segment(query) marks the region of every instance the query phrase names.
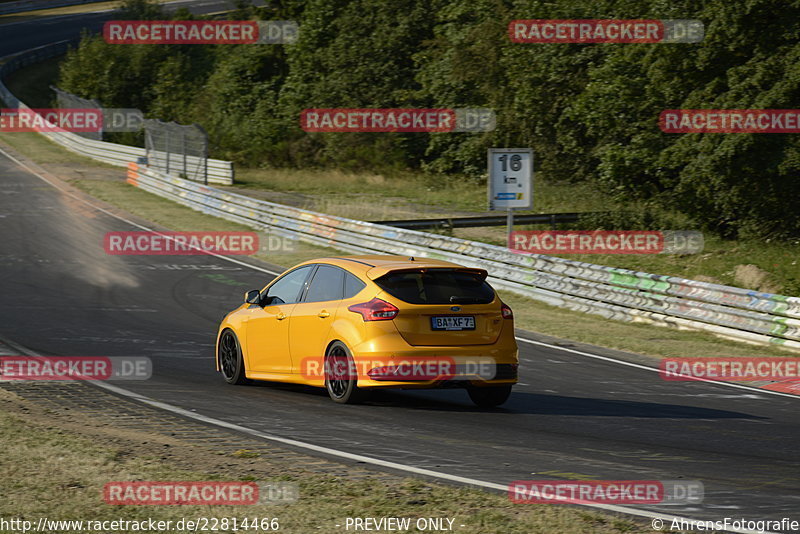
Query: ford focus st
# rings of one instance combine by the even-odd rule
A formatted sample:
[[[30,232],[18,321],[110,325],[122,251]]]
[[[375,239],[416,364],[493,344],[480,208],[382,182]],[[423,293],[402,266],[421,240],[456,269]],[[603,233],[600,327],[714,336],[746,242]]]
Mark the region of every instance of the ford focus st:
[[[224,318],[217,335],[216,366],[229,384],[243,384],[251,380],[277,381],[324,387],[334,402],[353,403],[363,400],[371,388],[465,388],[474,403],[482,407],[498,406],[507,400],[518,374],[518,351],[514,335],[513,313],[486,281],[487,271],[438,260],[378,255],[325,258],[304,262],[283,273],[264,288],[247,291],[244,303]]]

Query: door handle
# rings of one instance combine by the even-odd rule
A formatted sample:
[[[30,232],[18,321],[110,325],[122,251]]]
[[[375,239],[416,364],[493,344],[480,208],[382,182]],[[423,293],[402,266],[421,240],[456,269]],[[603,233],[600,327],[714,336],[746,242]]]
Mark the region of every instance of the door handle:
[[[322,318],[326,318],[330,316],[330,314],[325,310],[323,310],[319,312],[318,317]]]
[[[278,320],[282,320],[287,318],[287,316],[285,313],[281,312],[276,315],[276,319]]]

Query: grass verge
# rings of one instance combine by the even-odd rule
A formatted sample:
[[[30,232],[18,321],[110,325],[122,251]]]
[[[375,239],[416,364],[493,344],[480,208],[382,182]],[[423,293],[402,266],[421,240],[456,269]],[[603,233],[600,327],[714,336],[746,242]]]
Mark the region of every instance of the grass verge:
[[[467,488],[457,488],[399,476],[384,476],[360,480],[344,480],[335,476],[319,474],[279,459],[249,454],[221,455],[208,448],[191,445],[144,431],[124,432],[96,428],[103,424],[79,413],[70,418],[54,417],[41,407],[27,402],[10,392],[0,389],[0,433],[3,437],[4,449],[0,472],[3,482],[3,498],[0,502],[0,515],[3,519],[24,518],[36,525],[39,519],[96,521],[109,520],[146,521],[174,521],[199,518],[278,518],[281,531],[298,534],[341,531],[346,517],[433,517],[454,519],[455,530],[464,534],[487,532],[522,533],[574,533],[591,532],[615,534],[651,531],[650,527],[632,520],[564,506],[513,504],[504,496]],[[102,502],[102,488],[108,482],[133,481],[246,481],[267,482],[288,481],[298,484],[300,498],[293,504],[237,506],[112,506]],[[79,529],[73,528],[47,529],[62,532],[99,531],[95,529]],[[133,532],[137,529],[113,529],[117,532]]]

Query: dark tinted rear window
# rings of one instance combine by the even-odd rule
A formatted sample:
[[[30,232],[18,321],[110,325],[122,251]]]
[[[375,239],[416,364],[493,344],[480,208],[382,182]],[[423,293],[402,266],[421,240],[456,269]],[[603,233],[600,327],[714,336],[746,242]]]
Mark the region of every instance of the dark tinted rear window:
[[[431,270],[424,272],[397,272],[389,273],[375,281],[381,288],[393,296],[411,304],[485,304],[491,302],[494,298],[494,291],[478,274],[470,272],[451,270]]]

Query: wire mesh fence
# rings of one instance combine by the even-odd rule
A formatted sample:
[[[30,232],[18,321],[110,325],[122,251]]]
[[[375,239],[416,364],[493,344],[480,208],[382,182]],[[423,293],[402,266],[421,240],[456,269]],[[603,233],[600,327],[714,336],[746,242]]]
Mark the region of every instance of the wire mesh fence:
[[[140,141],[132,143],[127,140],[111,142],[83,138],[72,132],[42,133],[48,138],[71,151],[112,165],[125,166],[134,161],[147,165],[146,152]],[[76,44],[78,40],[66,40],[36,48],[13,56],[0,58],[0,99],[7,108],[30,108],[4,85],[5,78],[12,73],[31,64],[62,55],[72,46]],[[184,172],[186,176],[200,182],[228,185],[234,183],[234,170],[232,162],[207,158],[207,147],[200,158],[186,154],[187,165],[172,165],[170,170],[176,173]],[[130,132],[141,131],[144,119],[140,110],[130,108],[103,108],[103,133]],[[183,157],[172,155],[171,161],[182,161]],[[166,157],[161,165],[166,169]],[[159,161],[158,154],[154,154],[157,164]]]
[[[92,99],[86,99],[60,89],[54,86],[49,87],[56,93],[57,99],[57,107],[60,109],[97,109],[102,111],[102,106],[99,101]],[[85,138],[101,141],[103,137],[103,129],[96,131],[74,131],[75,134]]]
[[[144,118],[140,110],[133,108],[106,108],[98,100],[83,98],[54,86],[49,86],[57,95],[57,108],[62,109],[99,109],[102,114],[102,126],[99,131],[85,132],[73,132],[83,137],[96,140],[103,140],[105,134],[123,132],[136,132],[141,131]]]
[[[144,123],[146,153],[148,165],[163,172],[180,176],[187,179],[208,183],[208,136],[205,130],[197,124],[187,125],[181,125],[174,122],[165,122],[148,118]]]
[[[100,109],[103,113],[103,127],[100,131],[75,133],[89,139],[103,140],[103,132],[135,131],[144,128],[144,135],[147,164],[158,170],[192,180],[208,184],[208,136],[204,129],[197,124],[185,125],[153,119],[144,119],[139,110],[129,109],[105,108],[96,100],[82,98],[53,86],[50,87],[57,95],[58,108],[63,109]]]

